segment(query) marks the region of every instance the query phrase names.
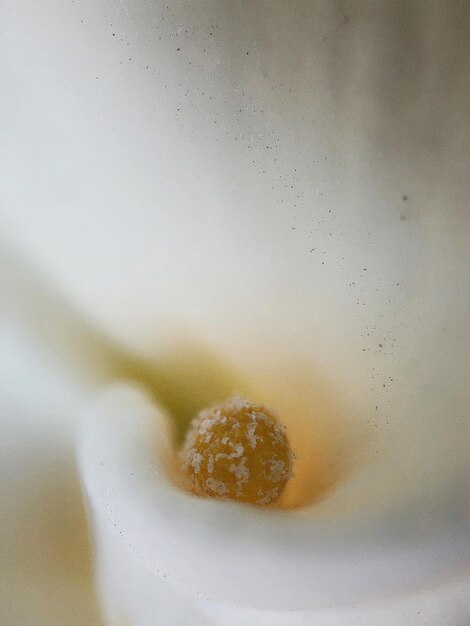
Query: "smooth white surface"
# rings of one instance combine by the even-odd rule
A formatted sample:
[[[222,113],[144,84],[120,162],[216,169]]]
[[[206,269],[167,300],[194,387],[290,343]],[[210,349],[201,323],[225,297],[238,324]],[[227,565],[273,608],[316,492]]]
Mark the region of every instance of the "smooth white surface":
[[[202,619],[199,610],[219,624],[313,624],[374,623],[397,624],[404,618],[410,624],[422,624],[424,618],[437,625],[443,617],[449,624],[466,624],[470,600],[466,586],[468,567],[438,584],[429,584],[436,567],[451,571],[450,544],[444,554],[437,545],[412,546],[412,537],[404,536],[407,554],[396,547],[388,552],[385,548],[390,541],[385,527],[381,527],[380,563],[374,563],[376,556],[372,541],[365,543],[338,520],[330,520],[328,536],[315,515],[315,507],[302,512],[302,524],[292,511],[261,511],[251,507],[195,498],[177,490],[165,473],[165,455],[168,451],[168,424],[164,415],[141,390],[120,383],[101,393],[87,411],[80,447],[80,465],[94,528],[101,595],[111,624],[121,615],[137,626],[149,624],[165,615],[169,624],[178,622],[193,611],[194,619]],[[259,612],[239,607],[247,604],[267,610]],[[296,604],[310,611],[288,612]],[[362,519],[359,524],[369,528],[372,520]],[[275,541],[262,544],[267,536],[274,537]],[[331,610],[320,610],[328,604]]]
[[[77,406],[83,397],[83,389],[73,383],[40,351],[36,350],[12,323],[0,322],[0,338],[2,353],[0,360],[0,500],[1,504],[0,527],[0,623],[9,626],[102,626],[95,595],[86,522],[74,459],[74,429]]]
[[[36,303],[20,302],[33,313],[20,318],[27,330],[22,341],[28,344],[33,327],[50,350],[61,352],[84,317],[131,349],[135,364],[143,354],[154,363],[165,364],[165,352],[195,341],[244,375],[266,402],[287,409],[297,397],[307,398],[307,419],[318,418],[316,398],[323,397],[343,419],[376,434],[366,438],[366,460],[378,458],[377,471],[353,474],[322,505],[322,515],[389,508],[401,511],[415,531],[452,547],[468,525],[469,427],[469,251],[468,186],[470,93],[468,67],[470,41],[468,5],[460,2],[324,3],[185,1],[169,4],[151,0],[80,2],[18,0],[1,6],[0,68],[2,80],[0,161],[2,237],[24,252],[76,308],[74,322],[56,329],[35,314]],[[37,365],[18,398],[5,406],[7,431],[15,434],[6,463],[14,475],[39,476],[29,454],[33,431],[54,441],[54,428],[42,428],[42,406],[22,409],[43,366],[41,355],[24,360]],[[40,621],[52,605],[14,601],[10,621]],[[11,511],[29,511],[32,484],[24,491],[5,480]],[[102,343],[96,351],[87,343],[88,379],[94,387],[103,379],[95,363],[102,358]],[[452,614],[448,592],[433,612],[460,625],[461,616]],[[34,546],[29,544],[16,578],[23,586]],[[53,406],[60,391],[37,382]],[[60,317],[60,309],[43,309],[48,320]],[[402,514],[389,518],[392,529],[402,521]],[[7,548],[7,562],[14,563],[14,551]]]
[[[466,108],[469,101],[466,9],[461,5],[411,3],[373,8],[367,3],[348,8],[332,3],[223,3],[87,2],[68,4],[50,0],[47,6],[22,1],[7,8],[4,24],[5,130],[2,145],[3,235],[23,248],[84,314],[130,349],[158,364],[168,352],[195,342],[241,374],[268,405],[292,407],[292,397],[308,398],[301,410],[315,420],[317,388],[344,418],[371,431],[383,470],[341,496],[341,505],[378,507],[387,480],[388,498],[416,497],[431,484],[467,506],[461,495],[469,462],[469,237],[467,165],[470,147]]]

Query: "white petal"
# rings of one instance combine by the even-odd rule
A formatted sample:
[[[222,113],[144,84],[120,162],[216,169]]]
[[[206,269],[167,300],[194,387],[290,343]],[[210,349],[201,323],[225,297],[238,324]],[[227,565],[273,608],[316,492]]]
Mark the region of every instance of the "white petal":
[[[392,594],[401,594],[436,581],[470,562],[470,543],[468,535],[468,518],[451,507],[441,512],[440,525],[423,528],[421,519],[430,505],[430,501],[417,502],[412,516],[407,502],[401,508],[354,515],[337,512],[336,516],[319,516],[315,505],[294,511],[267,510],[193,497],[175,487],[164,468],[170,444],[167,418],[142,391],[125,385],[109,388],[91,407],[80,451],[80,460],[84,482],[90,499],[93,524],[99,531],[98,560],[107,559],[107,553],[124,546],[142,560],[145,572],[166,578],[182,590],[195,592],[204,598],[239,606],[283,610],[337,607],[376,600]]]
[[[83,309],[134,347],[149,354],[160,350],[170,330],[196,334],[242,361],[248,344],[256,353],[288,338],[290,352],[305,351],[330,370],[362,370],[362,348],[372,351],[387,337],[384,353],[407,351],[444,327],[453,335],[449,298],[465,303],[466,242],[468,238],[466,165],[470,150],[466,109],[468,26],[461,5],[440,6],[421,12],[421,2],[410,2],[404,16],[394,4],[371,11],[367,2],[349,13],[307,1],[288,13],[282,3],[177,5],[153,1],[110,3],[108,8],[89,0],[73,6],[50,0],[46,4],[13,3],[2,21],[3,84],[2,117],[9,120],[2,142],[4,232],[25,246]]]
[[[83,399],[83,389],[67,376],[62,369],[53,365],[48,355],[37,349],[1,316],[0,321],[1,356],[0,361],[0,496],[1,505],[0,528],[0,606],[0,623],[11,626],[99,626],[101,622],[95,596],[86,523],[74,459],[74,439],[78,405]]]

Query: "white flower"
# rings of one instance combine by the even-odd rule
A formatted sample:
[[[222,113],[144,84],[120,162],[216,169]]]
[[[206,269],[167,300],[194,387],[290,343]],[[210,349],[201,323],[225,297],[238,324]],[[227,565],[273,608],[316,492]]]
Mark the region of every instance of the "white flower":
[[[144,626],[165,602],[169,623],[234,624],[391,624],[462,624],[469,610],[460,572],[469,565],[468,508],[469,234],[468,205],[468,17],[462,4],[408,4],[270,3],[49,2],[10,4],[2,23],[2,120],[2,236],[16,254],[26,253],[36,270],[22,271],[18,260],[3,270],[17,285],[5,300],[15,319],[5,322],[11,383],[4,384],[7,433],[19,419],[28,395],[70,415],[87,398],[97,420],[83,464],[92,497],[103,603],[118,599],[136,626]],[[190,412],[233,391],[252,392],[290,419],[304,419],[297,431],[300,458],[313,446],[315,463],[302,464],[294,500],[309,506],[276,514],[190,498],[146,471],[150,462],[142,434],[161,407],[181,429]],[[156,405],[126,384],[93,402],[90,392],[117,378],[131,379],[152,390]],[[99,518],[105,486],[123,539]],[[242,528],[229,585],[232,527]],[[61,370],[47,376],[51,353],[62,355]],[[191,589],[216,597],[221,605],[193,597]],[[145,575],[145,568],[160,566],[167,579]],[[100,471],[98,451],[115,464]],[[46,432],[70,432],[59,419]],[[35,352],[39,335],[50,350]],[[145,561],[131,565],[131,549]],[[128,424],[129,407],[134,407],[136,423]],[[38,280],[45,274],[54,288]],[[433,584],[441,590],[431,601]]]

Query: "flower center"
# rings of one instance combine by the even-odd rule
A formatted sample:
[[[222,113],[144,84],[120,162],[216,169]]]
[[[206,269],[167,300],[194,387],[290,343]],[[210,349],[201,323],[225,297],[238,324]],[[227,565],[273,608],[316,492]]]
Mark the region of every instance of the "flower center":
[[[291,451],[285,427],[278,422],[271,412],[261,405],[252,403],[240,397],[236,397],[224,403],[202,411],[193,419],[180,452],[181,470],[190,478],[190,490],[197,495],[222,498],[230,498],[253,504],[266,505],[278,499],[291,476],[294,456]]]

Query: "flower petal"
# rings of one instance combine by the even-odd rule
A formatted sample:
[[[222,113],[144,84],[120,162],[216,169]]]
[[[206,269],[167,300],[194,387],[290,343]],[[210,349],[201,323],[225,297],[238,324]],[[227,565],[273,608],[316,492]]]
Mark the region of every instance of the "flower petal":
[[[470,561],[470,545],[467,525],[463,523],[426,532],[409,515],[409,509],[367,511],[362,515],[319,516],[315,504],[295,511],[271,510],[194,497],[179,489],[170,477],[167,463],[171,448],[168,419],[142,390],[123,384],[106,389],[91,407],[80,450],[80,460],[84,483],[90,500],[93,524],[99,531],[98,560],[107,558],[106,551],[124,545],[141,559],[147,571],[165,578],[181,589],[195,592],[203,597],[239,606],[284,610],[335,607],[370,601],[392,594],[403,593],[433,581]]]

